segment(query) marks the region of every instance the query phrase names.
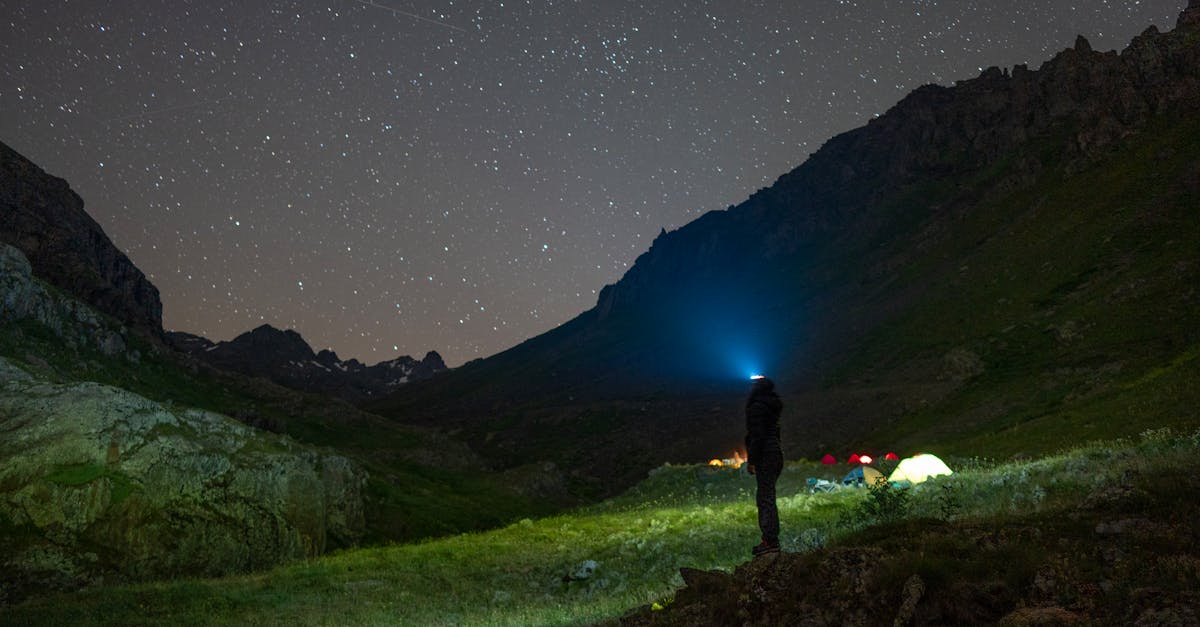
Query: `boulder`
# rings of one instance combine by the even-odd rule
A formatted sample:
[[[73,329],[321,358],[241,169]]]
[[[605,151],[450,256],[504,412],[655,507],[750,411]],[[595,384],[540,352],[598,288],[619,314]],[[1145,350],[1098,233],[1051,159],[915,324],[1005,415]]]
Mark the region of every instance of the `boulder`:
[[[56,384],[37,378],[0,357],[0,473],[0,601],[14,602],[34,591],[74,588],[103,580],[131,581],[176,576],[210,576],[257,569],[355,544],[364,532],[363,493],[365,474],[348,459],[297,444],[287,438],[257,431],[225,416],[201,410],[167,406],[124,390],[95,383]]]

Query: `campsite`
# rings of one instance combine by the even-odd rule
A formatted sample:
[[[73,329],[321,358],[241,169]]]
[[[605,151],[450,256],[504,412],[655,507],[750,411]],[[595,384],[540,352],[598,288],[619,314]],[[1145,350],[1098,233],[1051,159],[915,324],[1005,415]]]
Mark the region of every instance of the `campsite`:
[[[1057,608],[1083,602],[1108,616],[1125,615],[1126,609],[1164,618],[1195,617],[1178,599],[1199,601],[1193,564],[1175,559],[1200,531],[1200,507],[1193,497],[1200,484],[1192,469],[1200,450],[1200,434],[1158,430],[1127,440],[1089,443],[1032,461],[999,463],[983,459],[955,459],[956,472],[909,489],[912,498],[888,521],[870,513],[871,491],[843,488],[829,494],[809,494],[804,478],[822,474],[820,462],[790,462],[779,482],[785,560],[801,560],[792,571],[808,598],[762,598],[751,605],[754,612],[845,612],[864,621],[894,620],[892,595],[915,575],[922,583],[924,604],[916,622],[995,622],[1029,602]],[[633,489],[609,502],[569,514],[515,523],[502,529],[410,545],[359,550],[247,576],[105,588],[41,600],[0,614],[0,625],[20,625],[34,619],[55,624],[130,624],[150,621],[285,624],[293,622],[528,625],[596,622],[641,607],[634,624],[686,624],[690,605],[701,601],[680,576],[680,563],[698,570],[725,569],[720,585],[737,592],[734,571],[750,577],[744,551],[753,534],[753,484],[743,471],[699,465],[664,465]],[[1130,609],[1111,605],[1138,588],[1161,590],[1160,597],[1139,596]],[[849,585],[880,595],[878,604],[841,591]],[[563,581],[589,560],[597,565],[585,579]],[[714,604],[703,609],[717,617],[728,608]],[[1123,593],[1117,598],[1100,592],[1114,585]],[[1116,562],[1100,560],[1099,553],[1120,554]],[[1165,608],[1155,603],[1166,598],[1177,599]],[[1059,608],[1058,618],[1075,614]]]
[[[0,625],[774,626],[787,625],[1200,625],[1200,0],[823,2],[457,2],[442,0],[132,0],[109,2],[3,0],[0,142]]]

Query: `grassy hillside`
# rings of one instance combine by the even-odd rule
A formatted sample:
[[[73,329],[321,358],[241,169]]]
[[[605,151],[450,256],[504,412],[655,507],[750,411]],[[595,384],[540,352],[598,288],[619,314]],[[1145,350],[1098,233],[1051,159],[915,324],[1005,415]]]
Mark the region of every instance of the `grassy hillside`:
[[[103,588],[26,603],[0,616],[0,624],[139,624],[147,622],[289,624],[584,624],[618,617],[631,607],[657,602],[669,619],[680,567],[730,569],[745,561],[756,536],[751,477],[737,471],[695,466],[665,466],[633,490],[609,502],[556,517],[522,521],[502,529],[397,546],[353,550],[251,576]],[[863,489],[812,495],[803,491],[805,477],[842,473],[808,463],[790,463],[780,482],[784,551],[804,553],[813,570],[844,548],[882,549],[884,558],[863,573],[875,602],[863,602],[861,591],[847,591],[841,601],[878,609],[872,619],[894,616],[905,580],[915,573],[925,580],[929,611],[954,612],[955,603],[972,608],[963,590],[1001,590],[989,612],[1001,617],[1025,601],[1128,623],[1150,604],[1180,597],[1195,588],[1199,558],[1186,542],[1162,542],[1162,534],[1182,539],[1197,532],[1196,479],[1190,469],[1200,448],[1200,432],[1181,436],[1162,429],[1131,440],[1090,444],[1036,460],[998,465],[951,459],[959,472],[913,489],[907,506],[880,509],[868,505],[879,500]],[[1162,529],[1142,535],[1102,531],[1128,518],[1160,520]],[[591,575],[567,582],[589,559],[597,563]],[[1045,590],[1046,573],[1070,583]],[[1152,599],[1137,591],[1152,584],[1158,592]],[[1119,550],[1118,565],[1104,561]],[[983,536],[992,544],[975,544]]]
[[[1070,149],[1079,129],[1061,126],[988,165],[890,191],[878,199],[868,224],[844,230],[772,266],[774,287],[762,310],[731,325],[768,328],[785,358],[772,373],[785,397],[784,436],[790,454],[814,457],[861,448],[915,452],[932,446],[960,455],[1027,456],[1050,452],[1065,441],[1133,435],[1151,427],[1200,425],[1200,387],[1188,384],[1200,375],[1200,215],[1200,117],[1190,115],[1153,117],[1121,140],[1085,155]],[[380,412],[412,423],[452,425],[477,450],[501,466],[532,458],[547,458],[607,481],[579,481],[586,494],[610,494],[664,461],[699,461],[737,446],[744,384],[740,379],[675,378],[667,356],[682,346],[731,344],[730,333],[714,331],[689,344],[678,338],[683,321],[656,326],[594,311],[494,358],[476,362],[376,405]],[[715,376],[729,369],[722,360],[699,360]],[[712,318],[712,307],[695,305],[685,315]],[[745,295],[713,289],[713,301]]]
[[[431,430],[404,426],[361,411],[344,402],[298,393],[265,381],[222,373],[131,334],[125,352],[108,357],[86,342],[68,345],[55,331],[32,319],[24,319],[0,326],[0,354],[55,382],[92,381],[119,387],[172,406],[202,408],[231,416],[251,425],[287,435],[301,442],[332,448],[360,462],[368,472],[368,542],[413,539],[496,526],[524,516],[546,513],[561,505],[538,494],[526,494],[513,490],[508,477],[492,475],[464,445]],[[119,327],[115,321],[107,320],[114,329]]]
[[[952,219],[929,220],[904,238],[910,253],[888,288],[862,306],[885,308],[896,293],[920,293],[910,307],[872,330],[824,384],[824,391],[842,395],[875,393],[888,414],[871,434],[858,434],[861,445],[904,447],[932,446],[964,455],[983,450],[992,455],[1033,454],[1072,439],[1127,436],[1152,427],[1200,425],[1200,389],[1189,383],[1200,378],[1200,248],[1200,119],[1159,119],[1076,172],[1079,163],[1048,156],[1059,137],[1029,148],[1017,158],[1040,157],[1047,166],[1035,184],[1016,192],[984,197]],[[1008,174],[1000,167],[993,176],[1001,180]]]

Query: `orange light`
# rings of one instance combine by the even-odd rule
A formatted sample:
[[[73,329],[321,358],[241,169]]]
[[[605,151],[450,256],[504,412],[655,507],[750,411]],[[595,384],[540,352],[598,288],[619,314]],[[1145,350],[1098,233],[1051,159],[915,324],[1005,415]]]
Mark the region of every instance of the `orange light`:
[[[735,451],[730,458],[714,458],[708,462],[708,466],[719,467],[740,468],[746,461],[744,456],[740,452]]]

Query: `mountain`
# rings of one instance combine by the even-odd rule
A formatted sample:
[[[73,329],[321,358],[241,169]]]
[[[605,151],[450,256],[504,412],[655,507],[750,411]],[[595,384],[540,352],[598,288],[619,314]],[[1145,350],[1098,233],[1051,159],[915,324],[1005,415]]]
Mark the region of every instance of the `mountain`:
[[[426,379],[447,368],[438,352],[430,351],[419,361],[407,355],[367,366],[354,359],[343,361],[331,349],[315,353],[305,340],[294,330],[280,330],[264,324],[229,341],[216,343],[202,337],[182,332],[168,332],[166,336],[168,343],[180,350],[223,370],[265,378],[287,387],[304,391],[331,395],[352,401],[358,401],[382,395],[408,382]]]
[[[19,249],[0,243],[0,433],[0,559],[8,569],[0,578],[0,608],[30,595],[106,581],[130,581],[192,573],[218,574],[259,568],[355,544],[401,541],[490,527],[570,503],[563,482],[536,463],[497,474],[463,444],[435,430],[402,425],[362,411],[339,399],[287,389],[265,379],[226,372],[141,335],[40,279]]]
[[[168,577],[181,572],[219,574],[265,567],[357,543],[366,534],[364,489],[368,478],[359,464],[339,454],[298,443],[289,438],[253,428],[218,413],[151,400],[140,394],[95,381],[123,366],[153,377],[156,344],[127,332],[124,327],[35,277],[30,264],[16,247],[0,245],[0,433],[0,558],[7,565],[0,579],[0,606],[31,594],[107,581]],[[63,361],[87,372],[87,380],[75,380],[57,367]],[[60,352],[42,349],[41,338],[48,339]]]
[[[22,251],[39,277],[107,314],[135,328],[156,335],[161,333],[162,308],[158,291],[143,274],[111,241],[96,222],[85,212],[83,201],[64,180],[50,175],[5,144],[0,143],[0,243],[7,243]]]
[[[833,138],[804,163],[737,206],[709,213],[675,231],[662,233],[619,282],[603,289],[595,307],[560,327],[491,358],[475,361],[368,407],[402,422],[453,427],[498,465],[546,457],[583,475],[601,493],[620,489],[664,461],[696,461],[724,455],[740,446],[745,377],[755,371],[772,375],[785,396],[784,437],[789,457],[849,452],[852,447],[938,450],[955,455],[1015,455],[1060,447],[1063,437],[1113,437],[1164,424],[1197,422],[1200,343],[1200,219],[1200,9],[1193,3],[1168,34],[1150,27],[1121,52],[1096,52],[1084,38],[1038,68],[991,69],[951,87],[924,86],[864,126]]]

